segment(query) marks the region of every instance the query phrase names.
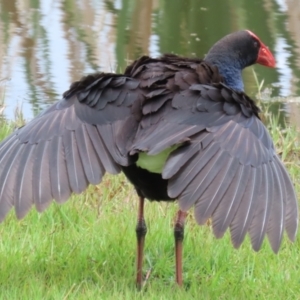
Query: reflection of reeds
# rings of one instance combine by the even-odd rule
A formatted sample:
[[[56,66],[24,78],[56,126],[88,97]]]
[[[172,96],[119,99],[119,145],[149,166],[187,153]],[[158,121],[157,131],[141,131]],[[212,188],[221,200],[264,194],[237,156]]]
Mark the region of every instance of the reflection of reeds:
[[[288,19],[287,26],[288,31],[290,32],[292,36],[296,46],[294,50],[296,51],[298,55],[296,57],[295,62],[297,65],[299,69],[300,67],[300,43],[299,26],[300,6],[300,2],[296,1],[286,0],[287,9],[288,13],[287,15]]]
[[[181,1],[167,0],[122,0],[118,1],[108,0],[97,1],[85,0],[62,0],[51,3],[41,0],[1,0],[0,5],[0,38],[2,42],[0,51],[0,78],[9,77],[21,70],[22,85],[17,81],[13,86],[7,86],[7,94],[9,98],[11,89],[19,89],[19,85],[26,88],[19,94],[32,104],[32,110],[36,113],[49,102],[54,102],[70,83],[87,73],[96,71],[115,72],[123,71],[127,64],[142,54],[154,53],[148,49],[155,49],[154,54],[170,52],[182,55],[203,57],[211,45],[224,34],[242,28],[252,29],[273,48],[279,33],[292,43],[292,39],[300,48],[300,40],[295,33],[298,26],[296,14],[300,6],[291,5],[292,1],[287,0],[287,26],[277,17],[279,10],[271,0],[264,0],[260,4],[244,0],[224,0],[216,5],[198,0]],[[245,70],[246,92],[255,91],[255,82],[251,70]],[[268,74],[265,83],[269,84],[278,81],[279,75],[274,72]],[[300,77],[299,60],[293,58],[295,63],[292,69],[294,77]],[[292,92],[298,91],[297,82],[292,82]],[[292,58],[299,51],[297,47],[291,51]],[[58,61],[65,61],[64,65],[60,66]],[[259,72],[259,80],[263,79]],[[64,49],[60,48],[63,43]],[[16,102],[16,99],[9,99]]]
[[[21,66],[26,83],[24,94],[29,94],[29,100],[36,114],[43,103],[55,101],[62,90],[57,90],[57,75],[53,70],[54,61],[51,51],[57,44],[56,38],[63,37],[67,44],[68,51],[65,58],[70,64],[69,78],[65,78],[65,90],[71,81],[76,80],[85,73],[102,69],[106,71],[112,71],[115,65],[114,52],[114,39],[113,15],[104,9],[102,4],[96,4],[89,0],[81,1],[63,1],[59,4],[55,3],[45,9],[43,1],[36,1],[32,2],[28,0],[20,1],[1,1],[0,6],[1,15],[0,22],[0,40],[5,42],[0,49],[0,63],[0,78],[5,76],[10,77],[13,71]],[[59,24],[49,24],[48,19],[56,20]],[[99,38],[105,30],[106,36]],[[59,29],[53,34],[54,27]]]

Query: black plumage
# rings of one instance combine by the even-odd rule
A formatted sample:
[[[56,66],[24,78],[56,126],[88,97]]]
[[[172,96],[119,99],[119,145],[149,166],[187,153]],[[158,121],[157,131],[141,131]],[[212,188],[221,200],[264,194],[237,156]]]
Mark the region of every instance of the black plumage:
[[[274,148],[272,141],[258,114],[259,110],[253,101],[242,91],[233,89],[225,83],[230,60],[222,73],[221,63],[213,64],[220,56],[209,55],[207,60],[184,58],[173,55],[165,55],[156,59],[144,56],[128,66],[123,75],[99,73],[87,76],[72,84],[61,100],[25,126],[17,130],[0,144],[0,221],[14,205],[18,217],[22,219],[33,204],[42,212],[54,198],[59,204],[67,200],[72,192],[81,193],[90,184],[98,184],[105,173],[117,174],[122,170],[135,187],[139,196],[153,200],[178,201],[181,210],[185,212],[194,206],[196,220],[201,225],[211,218],[215,237],[222,237],[229,226],[234,247],[239,247],[248,231],[254,249],[259,250],[266,233],[274,252],[278,251],[285,228],[290,239],[294,240],[297,228],[297,202],[292,183]],[[169,148],[174,147],[164,165],[161,173],[153,173],[136,165],[140,151],[155,155]],[[251,61],[240,68],[255,63],[252,52]],[[251,33],[244,31],[242,37],[247,35],[253,40]],[[224,57],[224,41],[221,50]],[[212,54],[219,50],[214,46]],[[259,55],[257,50],[254,59]]]

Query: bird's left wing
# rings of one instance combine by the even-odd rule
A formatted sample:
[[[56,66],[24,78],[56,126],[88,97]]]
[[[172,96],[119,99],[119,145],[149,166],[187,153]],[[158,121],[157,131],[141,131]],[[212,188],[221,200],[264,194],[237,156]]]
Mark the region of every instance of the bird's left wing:
[[[15,206],[16,213],[19,218],[23,217],[34,203],[40,212],[47,207],[53,198],[60,203],[67,200],[72,192],[80,193],[90,184],[98,184],[106,171],[113,174],[120,172],[120,165],[127,165],[130,161],[126,148],[137,128],[139,111],[139,100],[142,96],[138,87],[139,81],[123,76],[112,74],[97,74],[88,76],[73,84],[65,94],[63,99],[48,109],[23,127],[17,130],[0,144],[0,221],[3,219],[12,206]]]

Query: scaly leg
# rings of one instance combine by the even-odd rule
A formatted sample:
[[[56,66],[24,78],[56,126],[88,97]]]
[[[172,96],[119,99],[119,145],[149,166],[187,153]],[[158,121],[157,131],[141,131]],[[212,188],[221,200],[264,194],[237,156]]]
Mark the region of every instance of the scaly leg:
[[[137,243],[137,265],[136,282],[137,288],[140,290],[142,288],[143,278],[142,270],[143,262],[143,253],[145,238],[147,231],[147,229],[144,217],[144,197],[140,197],[139,199],[139,203],[138,218],[136,229]]]
[[[175,246],[176,269],[176,281],[179,286],[182,286],[183,281],[182,274],[182,250],[183,245],[182,244],[184,237],[184,225],[187,214],[187,213],[180,210],[179,210],[177,214],[177,216],[174,228]]]

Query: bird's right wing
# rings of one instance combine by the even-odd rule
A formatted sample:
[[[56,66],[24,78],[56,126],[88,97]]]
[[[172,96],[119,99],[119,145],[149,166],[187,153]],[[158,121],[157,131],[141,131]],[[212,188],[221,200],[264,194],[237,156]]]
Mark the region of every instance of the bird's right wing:
[[[200,224],[205,223],[208,218],[212,218],[213,229],[216,236],[221,237],[229,226],[234,247],[239,247],[248,231],[249,232],[254,250],[258,250],[261,246],[264,236],[268,235],[273,250],[277,253],[285,228],[290,239],[294,240],[298,224],[297,201],[292,183],[285,168],[276,153],[270,136],[263,124],[257,116],[251,101],[244,93],[238,93],[221,84],[215,87],[196,84],[183,91],[174,92],[172,100],[165,103],[158,113],[154,112],[156,102],[155,98],[145,104],[143,111],[145,115],[140,125],[131,150],[132,154],[142,151],[154,155],[170,147],[179,147],[170,154],[162,173],[163,178],[168,180],[168,194],[170,198],[178,199],[180,208],[185,211],[194,206],[196,220]]]
[[[266,130],[259,119],[253,116],[241,122],[229,121],[225,124],[214,127],[210,127],[193,137],[190,144],[177,149],[170,155],[163,172],[163,178],[169,179],[168,192],[170,197],[178,198],[180,208],[185,211],[194,206],[195,218],[199,224],[204,224],[208,218],[212,218],[212,225],[215,236],[219,238],[223,236],[229,226],[234,247],[239,247],[243,241],[247,232],[249,232],[253,248],[256,251],[260,249],[265,234],[267,234],[274,252],[278,251],[285,229],[290,239],[294,241],[298,225],[297,202],[292,183],[284,166],[272,147],[272,143]],[[269,149],[265,146],[264,142],[269,143]]]
[[[19,218],[23,217],[34,203],[39,211],[45,210],[53,198],[59,202],[64,202],[69,198],[72,192],[80,193],[87,187],[89,183],[98,184],[106,171],[116,175],[120,170],[120,165],[127,165],[130,159],[127,155],[126,146],[137,128],[140,93],[138,80],[112,74],[90,75],[75,83],[71,87],[64,95],[64,99],[53,105],[43,113],[24,126],[13,133],[0,144],[0,221],[3,219],[12,206],[15,206],[16,213]]]

